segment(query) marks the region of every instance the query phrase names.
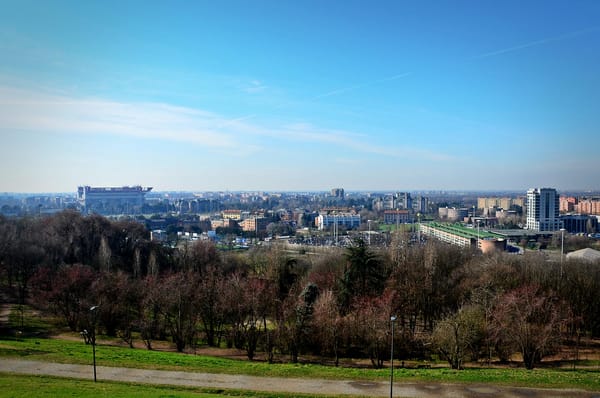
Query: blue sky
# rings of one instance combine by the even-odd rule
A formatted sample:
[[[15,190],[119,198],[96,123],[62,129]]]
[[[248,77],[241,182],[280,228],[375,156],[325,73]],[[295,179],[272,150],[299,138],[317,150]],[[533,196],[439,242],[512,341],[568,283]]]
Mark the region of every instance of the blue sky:
[[[600,2],[596,1],[168,1],[1,1],[0,21],[0,192],[73,192],[77,185],[143,185],[162,190],[324,190],[339,186],[349,190],[510,189],[523,190],[536,186],[552,186],[561,189],[599,189],[600,95]]]

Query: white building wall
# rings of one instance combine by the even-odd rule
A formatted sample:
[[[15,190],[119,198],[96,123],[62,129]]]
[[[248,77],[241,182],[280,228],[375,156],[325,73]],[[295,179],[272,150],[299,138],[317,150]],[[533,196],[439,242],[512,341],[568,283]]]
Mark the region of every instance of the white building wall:
[[[355,228],[361,225],[360,219],[360,215],[356,214],[344,213],[338,214],[322,214],[317,217],[316,221],[318,229],[321,230],[326,229],[331,226],[335,224],[344,226],[348,228]]]
[[[557,191],[552,188],[532,188],[527,191],[527,210],[526,227],[530,230],[542,232],[550,232],[562,229],[562,222],[559,218],[559,197]]]

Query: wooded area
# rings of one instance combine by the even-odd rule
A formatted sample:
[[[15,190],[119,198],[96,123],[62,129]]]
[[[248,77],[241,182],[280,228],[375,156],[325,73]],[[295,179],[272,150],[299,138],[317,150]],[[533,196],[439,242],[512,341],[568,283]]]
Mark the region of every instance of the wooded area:
[[[423,244],[411,243],[408,237],[399,232],[387,248],[373,248],[360,239],[347,249],[331,248],[328,252],[296,254],[279,245],[259,246],[243,252],[221,252],[209,241],[189,242],[172,249],[149,241],[149,234],[143,226],[133,221],[111,221],[100,216],[82,216],[76,212],[66,211],[50,217],[10,219],[0,217],[0,261],[3,284],[14,292],[19,304],[28,303],[59,318],[73,331],[89,330],[95,321],[100,332],[110,336],[118,336],[131,345],[134,339],[142,339],[149,350],[156,340],[171,340],[180,352],[203,344],[216,347],[225,346],[243,349],[251,360],[259,353],[272,362],[275,353],[288,355],[294,363],[303,354],[321,355],[338,364],[341,357],[368,358],[374,367],[381,367],[390,355],[390,317],[397,314],[394,341],[396,359],[427,359],[434,355],[448,361],[452,368],[461,368],[466,361],[486,359],[505,362],[519,352],[527,369],[536,366],[544,357],[556,353],[562,343],[584,336],[600,337],[600,265],[573,261],[555,262],[533,253],[521,256],[505,254],[484,255],[430,240]],[[92,320],[88,308],[98,305],[97,316]]]

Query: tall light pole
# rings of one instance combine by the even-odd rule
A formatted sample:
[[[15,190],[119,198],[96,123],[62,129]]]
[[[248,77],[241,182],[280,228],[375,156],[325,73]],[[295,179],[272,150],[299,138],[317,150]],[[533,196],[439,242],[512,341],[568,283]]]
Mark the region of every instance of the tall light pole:
[[[562,284],[563,271],[563,267],[564,247],[564,236],[565,228],[562,228],[560,229],[561,233],[561,249],[560,268],[560,278]]]
[[[96,340],[96,311],[98,308],[98,306],[93,306],[89,309],[91,316],[92,321],[91,330],[91,342],[93,350],[93,366],[94,382],[98,381],[97,380],[96,369],[96,354],[95,350]]]
[[[394,364],[393,360],[394,356],[394,324],[398,316],[394,315],[390,317],[391,325],[391,360],[390,381],[390,398],[394,397],[393,396],[393,378]]]
[[[417,214],[418,222],[417,236],[418,242],[417,242],[420,246],[421,240],[421,214],[419,211]]]

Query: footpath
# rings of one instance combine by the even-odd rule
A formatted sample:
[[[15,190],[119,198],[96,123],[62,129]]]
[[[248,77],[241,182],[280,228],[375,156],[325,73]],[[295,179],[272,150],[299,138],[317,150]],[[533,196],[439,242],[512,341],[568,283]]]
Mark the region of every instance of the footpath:
[[[189,386],[222,389],[233,389],[280,393],[299,393],[319,395],[347,395],[385,397],[391,395],[389,382],[370,382],[335,380],[278,378],[238,375],[215,374],[175,371],[167,371],[97,366],[97,381],[114,381],[163,385]],[[600,398],[600,391],[594,392],[579,390],[564,390],[468,384],[448,384],[425,382],[413,383],[395,382],[393,388],[393,397],[429,398],[440,397],[455,398],[468,397],[511,398]],[[79,379],[93,380],[93,369],[92,365],[64,364],[16,359],[0,358],[0,377],[10,377],[9,374],[43,375]]]

